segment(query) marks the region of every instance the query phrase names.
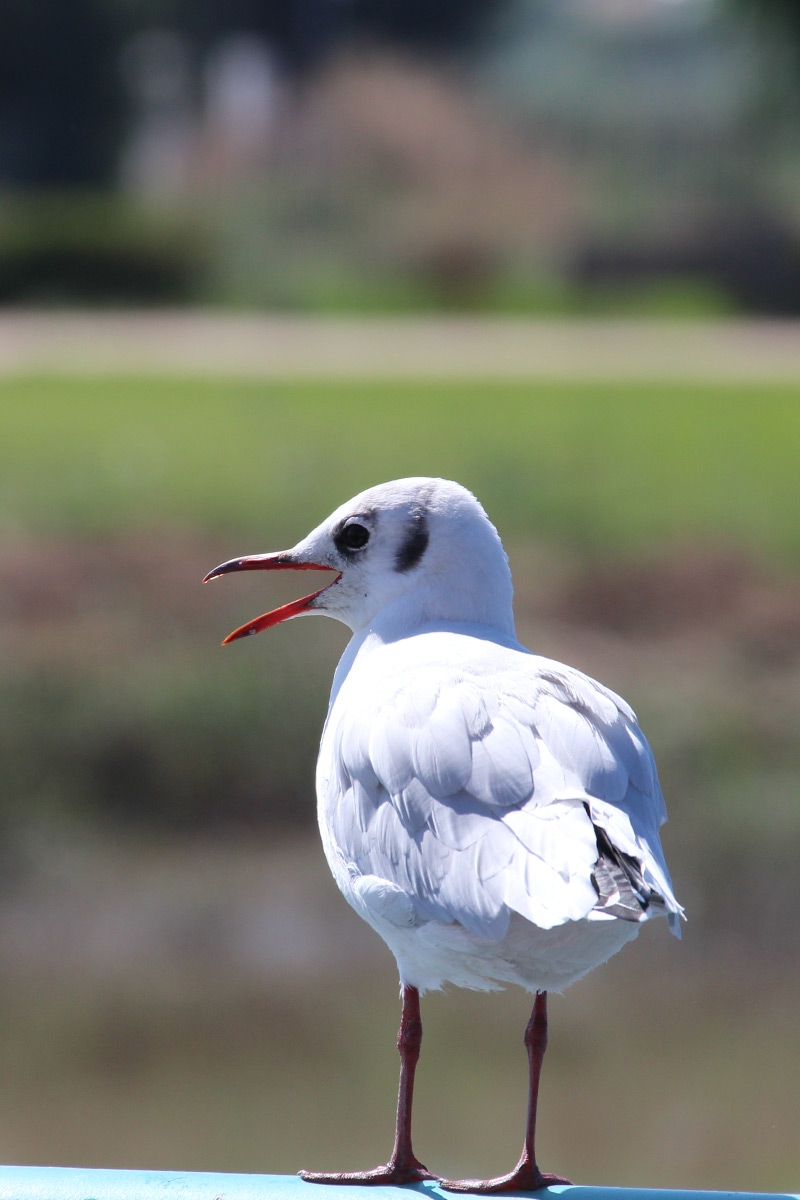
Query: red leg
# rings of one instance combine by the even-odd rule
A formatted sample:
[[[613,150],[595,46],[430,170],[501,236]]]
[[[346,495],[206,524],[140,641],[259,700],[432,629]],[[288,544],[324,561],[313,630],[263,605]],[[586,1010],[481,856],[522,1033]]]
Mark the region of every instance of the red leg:
[[[485,1194],[533,1190],[553,1184],[568,1184],[569,1180],[555,1175],[542,1173],[536,1164],[535,1149],[535,1132],[539,1086],[542,1064],[547,1044],[547,1003],[546,992],[537,992],[535,999],[532,1014],[525,1032],[524,1043],[528,1053],[530,1067],[527,1124],[522,1155],[516,1167],[507,1175],[488,1180],[440,1180],[440,1187],[448,1191]]]
[[[306,1182],[334,1184],[402,1184],[436,1179],[413,1154],[411,1139],[411,1120],[415,1071],[420,1052],[422,1037],[422,1029],[418,989],[404,985],[402,996],[402,1013],[397,1042],[401,1063],[394,1150],[388,1163],[367,1171],[342,1173],[320,1173],[301,1170],[300,1175]]]

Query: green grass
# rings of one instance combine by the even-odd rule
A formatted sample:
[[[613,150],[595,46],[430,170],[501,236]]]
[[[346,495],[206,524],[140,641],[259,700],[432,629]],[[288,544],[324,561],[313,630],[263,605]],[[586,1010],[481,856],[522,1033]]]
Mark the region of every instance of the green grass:
[[[456,383],[267,383],[220,380],[83,379],[51,377],[7,380],[0,383],[0,505],[6,525],[23,530],[94,530],[168,523],[259,533],[255,549],[295,539],[357,490],[379,481],[408,474],[438,474],[456,478],[477,492],[504,535],[541,536],[596,553],[611,548],[634,552],[664,539],[712,538],[738,542],[794,561],[800,558],[797,464],[800,447],[800,386],[626,384]]]

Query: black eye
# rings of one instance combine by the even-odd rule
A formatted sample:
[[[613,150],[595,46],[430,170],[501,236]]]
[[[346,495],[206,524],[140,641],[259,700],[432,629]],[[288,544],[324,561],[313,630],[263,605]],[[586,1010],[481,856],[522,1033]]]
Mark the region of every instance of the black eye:
[[[351,521],[342,528],[335,537],[335,543],[340,551],[346,552],[359,550],[368,542],[370,535],[369,529],[355,521]]]

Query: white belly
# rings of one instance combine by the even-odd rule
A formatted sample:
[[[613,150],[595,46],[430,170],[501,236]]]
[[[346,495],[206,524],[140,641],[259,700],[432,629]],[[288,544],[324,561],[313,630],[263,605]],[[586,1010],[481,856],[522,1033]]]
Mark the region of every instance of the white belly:
[[[433,921],[414,927],[400,928],[385,920],[366,913],[359,905],[353,906],[384,939],[397,960],[401,983],[417,987],[421,991],[440,988],[447,983],[476,990],[495,990],[514,983],[529,991],[561,991],[612,956],[637,935],[640,924],[619,919],[570,921],[548,930],[540,929],[518,914],[512,914],[507,935],[498,941],[477,937],[457,923],[446,925]]]

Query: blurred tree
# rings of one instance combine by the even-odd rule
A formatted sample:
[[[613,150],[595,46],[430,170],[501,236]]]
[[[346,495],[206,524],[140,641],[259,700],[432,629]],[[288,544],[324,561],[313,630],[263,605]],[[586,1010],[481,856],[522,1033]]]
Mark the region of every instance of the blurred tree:
[[[123,108],[117,73],[118,28],[104,0],[39,0],[35,5],[26,0],[4,0],[0,44],[0,183],[28,186],[93,185],[108,182],[114,169]]]
[[[126,117],[126,101],[119,68],[121,48],[132,35],[144,29],[168,28],[184,34],[199,53],[228,32],[250,32],[264,37],[278,53],[286,70],[294,74],[315,68],[344,41],[363,38],[402,45],[428,53],[454,55],[474,44],[486,22],[507,0],[36,0],[4,0],[0,52],[0,185],[35,186],[103,185],[112,181]]]
[[[779,46],[783,53],[783,66],[788,61],[792,70],[794,86],[800,86],[800,0],[727,0],[726,8],[735,16],[742,14],[775,39],[773,51]],[[779,86],[785,82],[785,76],[779,71],[778,78],[771,81]]]
[[[462,52],[480,38],[487,22],[507,0],[226,0],[165,0],[109,0],[138,23],[170,23],[198,41],[211,41],[230,31],[258,33],[266,38],[280,53],[288,70],[301,71],[314,67],[345,40],[363,38],[403,45],[426,52],[450,54]]]

